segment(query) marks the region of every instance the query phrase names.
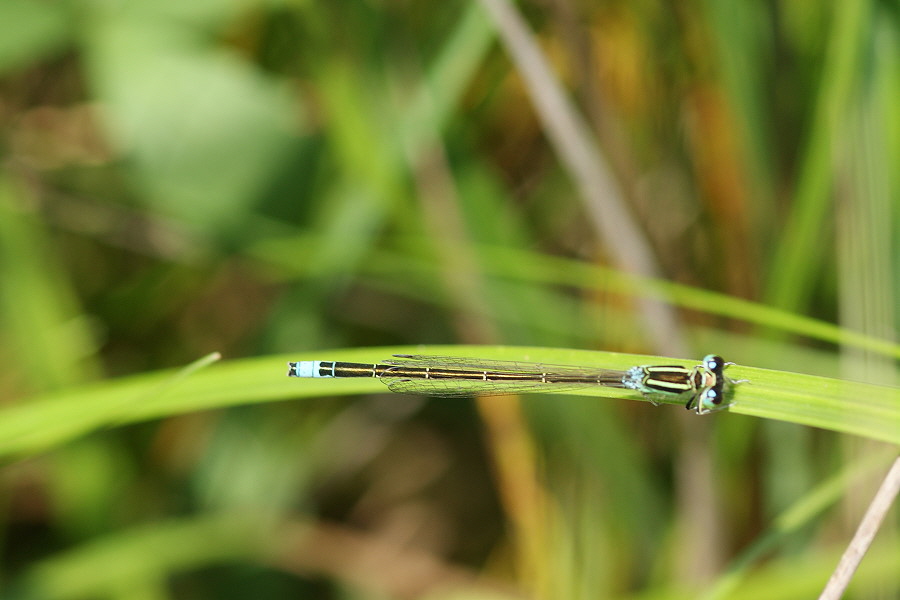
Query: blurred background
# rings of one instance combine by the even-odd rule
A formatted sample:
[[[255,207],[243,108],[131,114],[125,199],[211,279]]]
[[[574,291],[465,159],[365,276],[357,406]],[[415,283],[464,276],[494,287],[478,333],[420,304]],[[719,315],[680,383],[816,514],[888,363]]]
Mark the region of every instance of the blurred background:
[[[500,344],[607,350],[696,358],[713,351],[742,364],[896,385],[893,360],[793,335],[728,312],[727,297],[747,299],[891,341],[898,317],[900,197],[900,10],[895,2],[581,2],[417,2],[1,0],[0,11],[0,403],[12,408],[83,386],[180,366],[216,350],[229,360],[271,356],[272,378],[283,378],[284,354],[332,349],[427,344]],[[378,599],[810,597],[819,592],[878,480],[864,480],[840,502],[800,513],[777,543],[760,551],[780,514],[807,501],[828,478],[856,473],[852,460],[874,449],[851,437],[734,415],[699,419],[674,408],[569,396],[444,401],[376,394],[221,408],[103,430],[28,456],[5,457],[0,476],[0,594],[9,598],[223,599],[268,598]],[[853,598],[897,598],[900,555],[895,512],[854,581]]]

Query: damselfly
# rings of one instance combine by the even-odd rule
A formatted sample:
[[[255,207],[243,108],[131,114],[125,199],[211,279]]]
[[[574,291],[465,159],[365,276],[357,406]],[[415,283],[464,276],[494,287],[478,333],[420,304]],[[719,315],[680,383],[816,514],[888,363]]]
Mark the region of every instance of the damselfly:
[[[393,392],[449,397],[480,395],[568,391],[598,386],[636,390],[656,405],[658,399],[678,397],[686,400],[685,408],[703,414],[726,407],[723,403],[730,386],[747,380],[731,380],[724,375],[724,369],[732,364],[715,355],[708,355],[694,367],[649,365],[634,366],[626,370],[593,369],[584,367],[457,357],[421,355],[395,355],[380,363],[364,363],[321,361],[289,362],[288,376],[304,378],[333,378],[370,377],[380,379]]]

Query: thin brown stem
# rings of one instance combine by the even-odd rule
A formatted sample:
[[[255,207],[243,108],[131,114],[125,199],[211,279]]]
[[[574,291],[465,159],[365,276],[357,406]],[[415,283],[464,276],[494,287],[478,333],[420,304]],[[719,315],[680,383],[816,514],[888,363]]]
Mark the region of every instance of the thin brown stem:
[[[855,534],[820,596],[818,600],[837,600],[842,596],[861,561],[870,546],[886,515],[900,491],[900,456],[894,462],[863,518]]]

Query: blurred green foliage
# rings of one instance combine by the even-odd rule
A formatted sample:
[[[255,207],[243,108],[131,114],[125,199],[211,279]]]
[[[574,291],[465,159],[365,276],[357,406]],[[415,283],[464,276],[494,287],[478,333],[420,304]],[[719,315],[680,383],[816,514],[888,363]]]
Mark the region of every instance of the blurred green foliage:
[[[2,551],[0,598],[307,598],[807,598],[820,591],[851,531],[835,504],[857,520],[886,460],[872,443],[803,424],[896,441],[896,324],[900,318],[900,13],[892,3],[556,2],[520,4],[537,42],[604,155],[662,277],[622,272],[611,249],[637,240],[604,239],[563,161],[483,3],[342,2],[1,0],[0,13],[0,348]],[[571,396],[440,401],[378,394],[377,382],[295,382],[284,379],[283,356],[376,359],[407,344],[482,344],[495,357],[501,344],[659,354],[642,301],[649,298],[673,305],[694,358],[713,350],[753,371],[741,411],[698,420],[672,408]],[[898,595],[896,531],[884,530],[854,579],[852,598]],[[223,364],[203,370],[212,351],[224,354]],[[540,355],[565,360],[566,349]]]

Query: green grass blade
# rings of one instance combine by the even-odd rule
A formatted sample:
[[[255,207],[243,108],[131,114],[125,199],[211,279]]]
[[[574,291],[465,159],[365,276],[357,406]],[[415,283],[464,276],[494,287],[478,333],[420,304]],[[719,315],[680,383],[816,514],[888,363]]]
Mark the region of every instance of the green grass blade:
[[[666,301],[678,306],[699,311],[835,344],[867,350],[900,360],[900,344],[867,335],[789,311],[699,288],[658,279],[637,276],[589,263],[503,247],[480,246],[481,265],[489,275],[539,285],[564,285],[586,290],[645,296]],[[315,236],[292,238],[270,239],[251,248],[252,256],[276,266],[288,276],[308,276],[308,266],[292,258],[305,255],[309,246],[315,246]],[[371,253],[364,268],[385,279],[399,278],[410,282],[409,274],[436,270],[437,264],[433,261],[381,250]],[[422,276],[413,280],[421,288]]]
[[[173,390],[179,389],[196,372],[220,358],[219,353],[213,353],[179,370],[109,380],[39,397],[33,401],[6,408],[1,413],[4,419],[0,424],[0,456],[29,454],[56,446],[100,428],[132,419],[136,408],[164,397]]]
[[[585,289],[644,295],[668,301],[676,305],[767,327],[784,332],[797,334],[832,343],[864,349],[900,359],[900,344],[866,335],[788,311],[715,292],[659,279],[638,276],[582,262],[501,248],[485,249],[488,269],[494,274],[520,278],[542,283],[572,285]]]
[[[804,306],[813,285],[813,275],[820,272],[823,259],[822,246],[818,241],[826,227],[826,214],[831,205],[831,195],[835,149],[840,132],[844,128],[847,110],[852,95],[855,79],[866,70],[864,63],[864,47],[869,43],[865,36],[869,32],[870,2],[852,0],[835,5],[833,28],[809,136],[802,157],[802,163],[794,199],[794,207],[780,236],[781,243],[772,262],[772,271],[769,283],[768,299],[778,307],[793,309]]]
[[[896,388],[780,371],[742,367],[735,367],[729,370],[730,378],[749,379],[751,383],[738,386],[734,397],[736,405],[728,410],[738,413],[812,426],[839,432],[853,434],[893,443],[900,443],[900,391]]]
[[[0,411],[0,456],[21,455],[44,450],[102,427],[236,405],[320,396],[384,392],[381,382],[371,379],[323,380],[298,380],[285,377],[287,360],[323,359],[374,362],[396,353],[431,353],[499,359],[515,359],[558,364],[595,365],[599,367],[622,369],[635,364],[689,364],[693,362],[662,357],[560,349],[486,346],[408,347],[404,346],[309,353],[233,361],[184,376],[167,372],[118,379],[37,398],[32,402]],[[771,370],[737,366],[729,368],[729,377],[751,381],[736,387],[731,412],[808,425],[900,444],[900,391],[894,388]],[[622,390],[599,388],[578,393],[582,395],[636,399],[641,397]]]
[[[96,342],[88,320],[84,317],[76,294],[58,260],[52,236],[35,216],[21,208],[31,201],[24,188],[5,176],[0,175],[0,282],[0,336],[5,337],[4,344],[12,352],[12,371],[21,370],[26,376],[30,389],[51,390],[86,381],[98,376],[100,368],[93,356],[96,349]]]
[[[847,466],[812,489],[775,519],[770,530],[759,537],[734,560],[728,570],[703,597],[704,600],[716,600],[730,597],[747,577],[750,570],[765,554],[772,551],[785,538],[807,524],[837,501],[853,486],[862,481],[877,470],[882,470],[895,458],[896,450],[891,448],[889,452],[883,452]]]
[[[49,600],[113,597],[116,591],[138,589],[149,586],[174,574],[207,565],[236,560],[260,561],[270,553],[275,524],[270,515],[255,512],[214,514],[162,523],[157,522],[115,533],[38,563],[23,583],[28,598],[41,598]]]

